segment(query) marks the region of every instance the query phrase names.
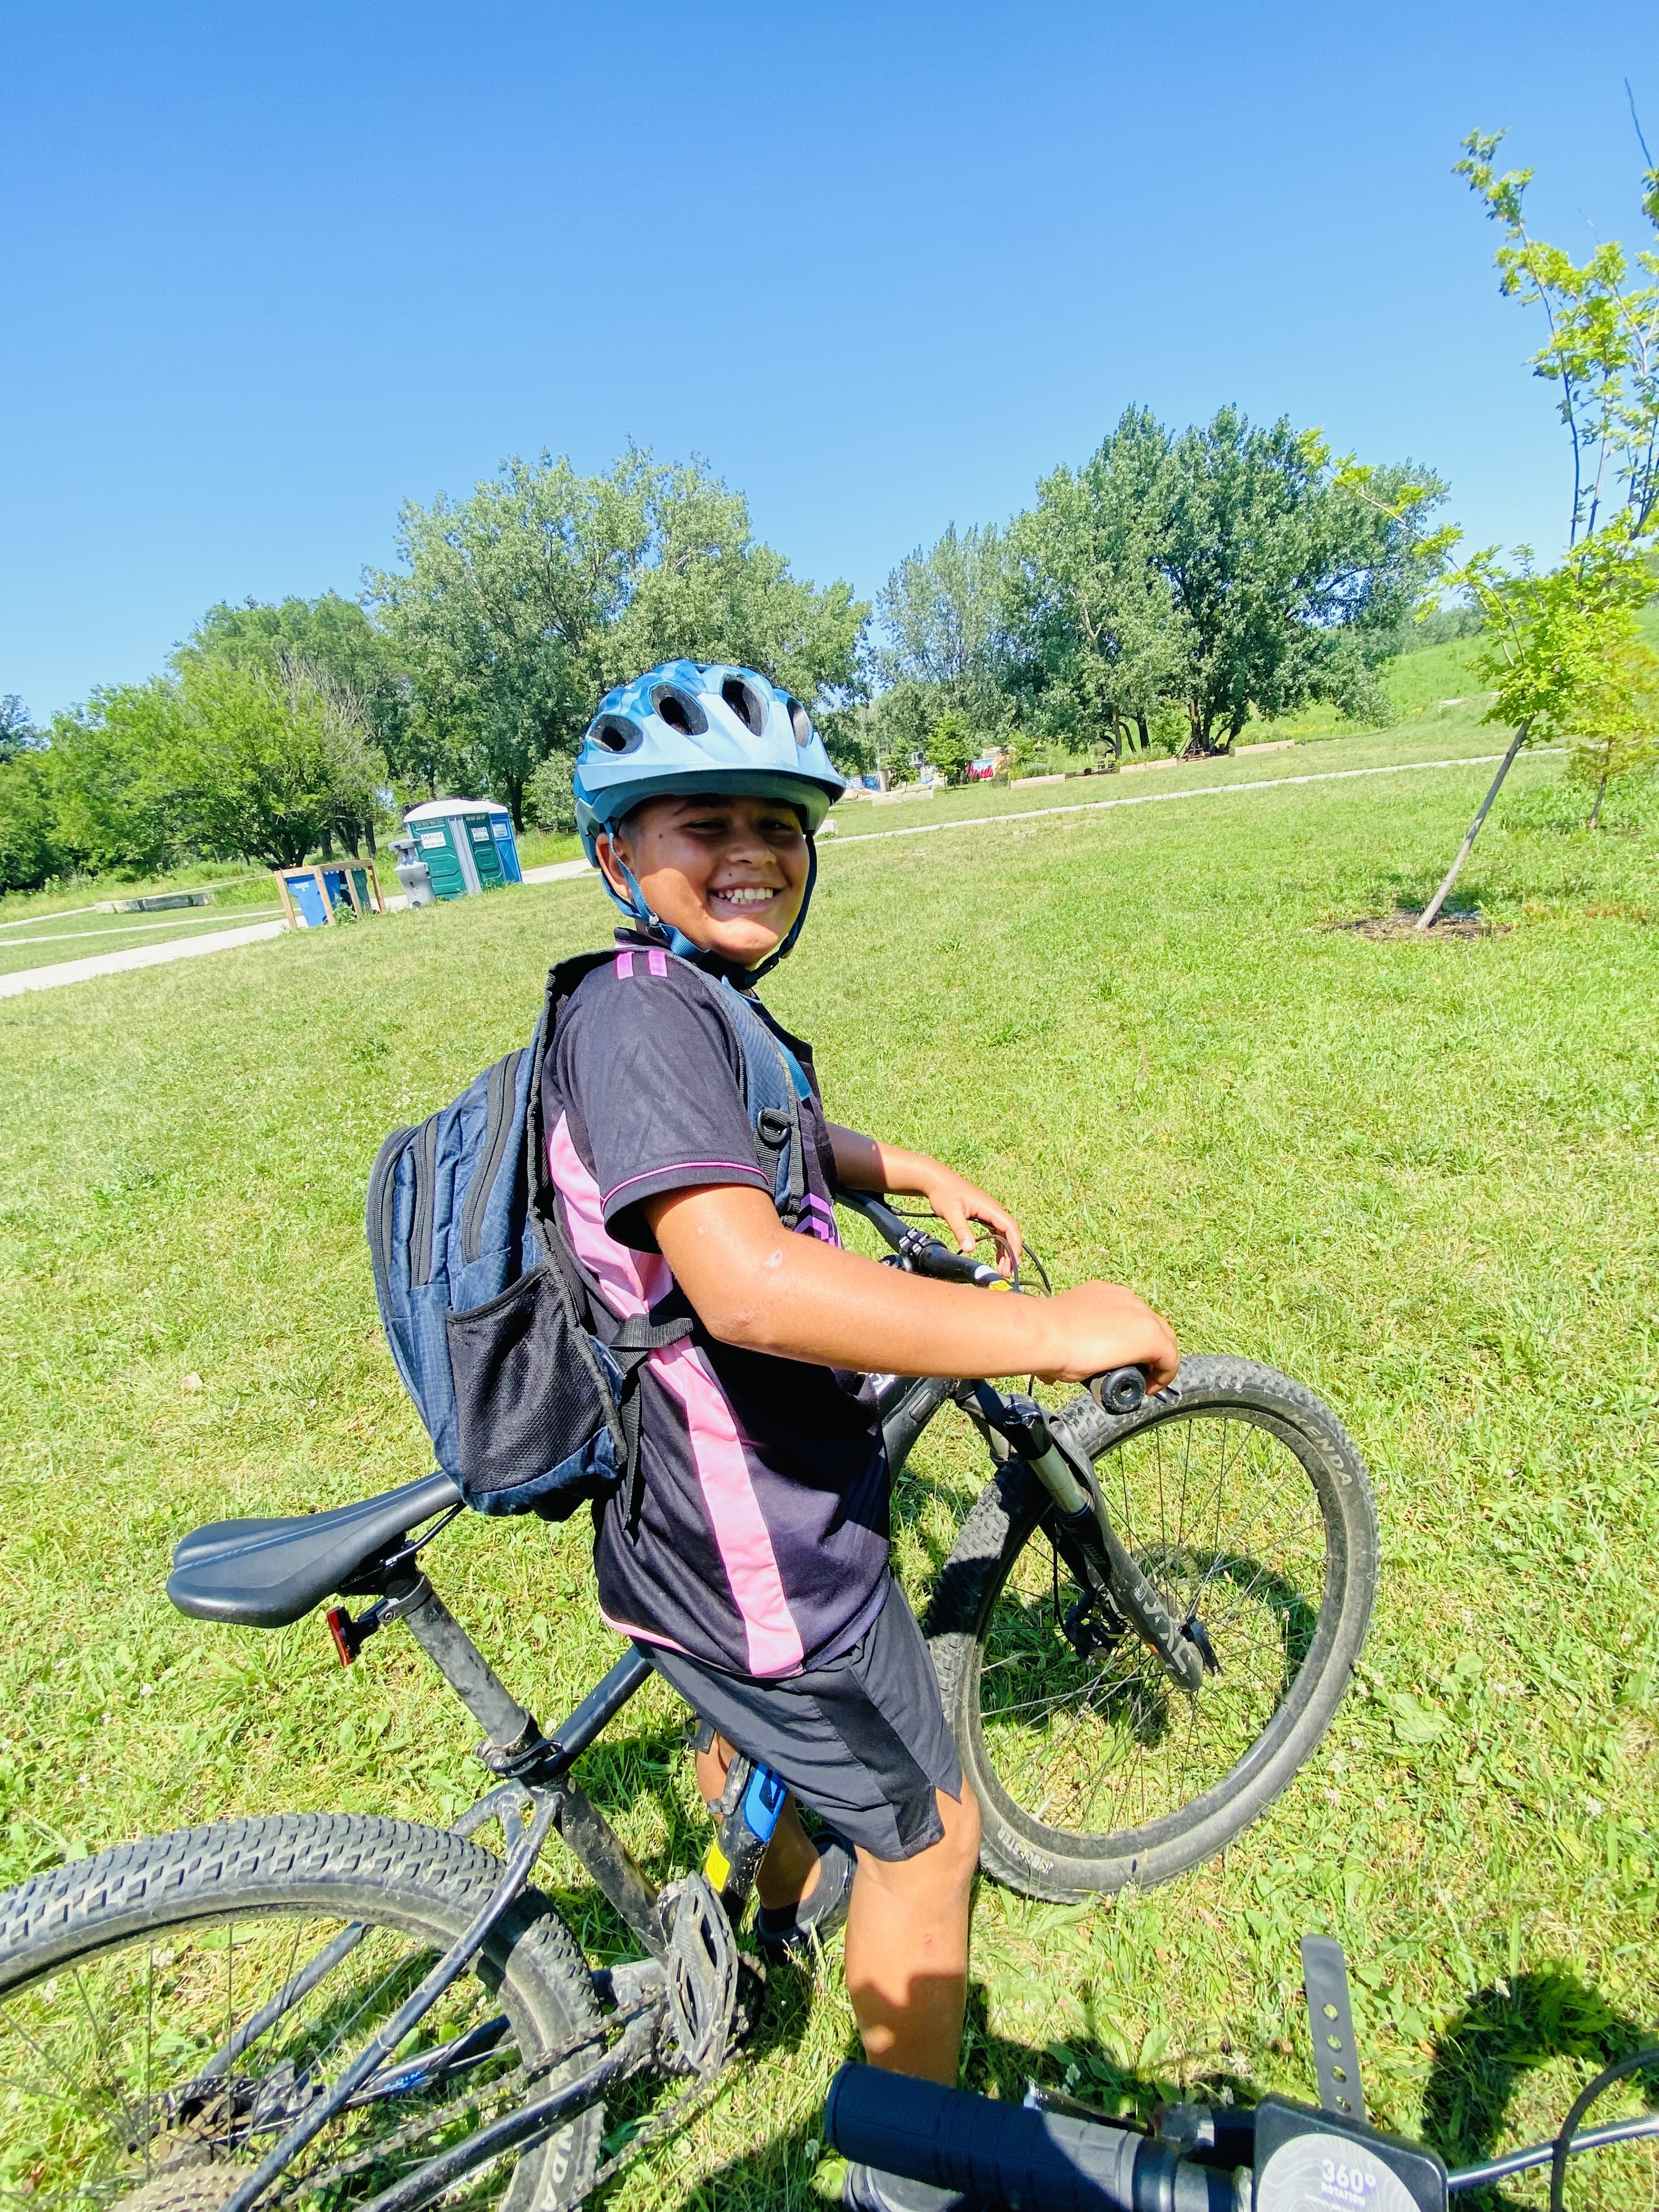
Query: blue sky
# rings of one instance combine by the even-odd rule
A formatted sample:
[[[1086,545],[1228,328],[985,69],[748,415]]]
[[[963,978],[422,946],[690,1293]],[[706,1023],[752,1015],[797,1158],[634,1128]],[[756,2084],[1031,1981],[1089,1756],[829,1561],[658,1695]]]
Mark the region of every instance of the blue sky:
[[[1179,426],[1234,399],[1253,415],[1321,424],[1340,450],[1432,463],[1453,484],[1452,514],[1477,540],[1558,542],[1565,528],[1566,464],[1547,395],[1521,365],[1537,333],[1494,289],[1492,229],[1449,168],[1465,130],[1510,125],[1510,155],[1540,171],[1530,204],[1540,231],[1571,247],[1637,234],[1638,160],[1621,81],[1632,78],[1650,143],[1659,145],[1659,12],[1646,0],[1576,7],[1211,5],[739,4],[358,4],[256,7],[14,3],[1,18],[0,684],[41,717],[101,684],[148,675],[214,599],[356,590],[363,564],[390,562],[399,502],[464,491],[507,453],[550,448],[592,469],[633,439],[668,459],[697,451],[750,496],[757,528],[817,581],[843,574],[868,596],[898,558],[946,526],[1006,518],[1056,462],[1084,459],[1130,401]]]

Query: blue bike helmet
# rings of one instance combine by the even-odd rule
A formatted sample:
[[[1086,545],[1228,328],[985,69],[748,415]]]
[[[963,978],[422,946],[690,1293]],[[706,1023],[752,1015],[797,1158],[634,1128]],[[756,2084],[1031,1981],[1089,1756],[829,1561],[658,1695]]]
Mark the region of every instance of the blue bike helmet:
[[[828,811],[847,787],[800,703],[750,669],[681,660],[665,663],[605,695],[577,753],[573,781],[578,829],[588,859],[597,866],[597,836],[615,829],[632,810],[653,797],[711,793],[777,798],[794,805],[803,817],[810,846]],[[611,894],[633,921],[668,938],[678,953],[698,949],[658,921],[626,869],[631,900]],[[748,975],[753,981],[791,950],[805,921],[816,874],[815,848],[805,894],[798,920],[776,952]]]

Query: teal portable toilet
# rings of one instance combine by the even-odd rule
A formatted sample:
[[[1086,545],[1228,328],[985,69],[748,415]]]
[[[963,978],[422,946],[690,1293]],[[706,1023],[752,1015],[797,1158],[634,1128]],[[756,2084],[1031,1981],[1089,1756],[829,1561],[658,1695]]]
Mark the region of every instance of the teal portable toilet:
[[[453,798],[430,801],[407,811],[404,826],[415,846],[415,857],[427,865],[435,897],[447,900],[523,880],[509,811],[495,801]]]

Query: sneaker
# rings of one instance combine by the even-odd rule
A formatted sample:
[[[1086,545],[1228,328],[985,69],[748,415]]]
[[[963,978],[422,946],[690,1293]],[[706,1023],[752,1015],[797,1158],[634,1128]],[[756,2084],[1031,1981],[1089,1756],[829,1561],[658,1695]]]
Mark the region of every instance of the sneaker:
[[[809,1954],[813,1938],[824,1942],[846,1920],[856,1868],[855,1853],[843,1839],[830,1832],[817,1838],[820,1872],[808,1899],[790,1906],[759,1909],[755,1925],[756,1937],[764,1953],[773,1959],[799,1958]]]
[[[859,2163],[848,2164],[842,2189],[844,2212],[988,2212],[979,2199]]]

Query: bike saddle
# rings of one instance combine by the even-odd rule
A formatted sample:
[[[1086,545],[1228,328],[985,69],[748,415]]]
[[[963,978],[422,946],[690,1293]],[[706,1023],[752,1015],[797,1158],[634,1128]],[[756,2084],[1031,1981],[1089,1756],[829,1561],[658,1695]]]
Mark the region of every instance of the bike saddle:
[[[457,1485],[441,1471],[368,1500],[326,1512],[289,1518],[234,1520],[207,1525],[184,1537],[175,1549],[167,1593],[177,1609],[188,1616],[272,1628],[296,1621],[348,1582],[377,1553],[401,1540],[415,1526],[460,1500]]]

